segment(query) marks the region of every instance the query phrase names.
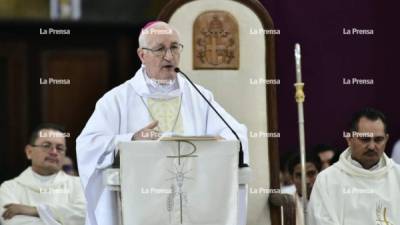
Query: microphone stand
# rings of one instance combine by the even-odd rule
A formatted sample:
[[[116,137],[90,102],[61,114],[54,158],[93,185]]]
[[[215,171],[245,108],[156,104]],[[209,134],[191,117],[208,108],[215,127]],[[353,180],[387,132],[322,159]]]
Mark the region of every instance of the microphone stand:
[[[239,142],[239,168],[249,167],[247,163],[246,165],[244,162],[244,155],[242,147],[242,143],[239,137],[235,131],[233,129],[226,121],[221,115],[207,99],[197,87],[189,78],[189,77],[178,68],[176,66],[175,71],[177,73],[181,73],[189,82],[196,90],[218,116],[230,130],[234,135]]]

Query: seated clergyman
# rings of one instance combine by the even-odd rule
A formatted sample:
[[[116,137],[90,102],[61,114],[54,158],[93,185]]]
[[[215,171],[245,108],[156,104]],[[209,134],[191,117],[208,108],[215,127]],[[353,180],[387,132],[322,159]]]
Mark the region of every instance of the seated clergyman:
[[[346,135],[347,142],[349,147],[341,154],[338,162],[323,171],[318,175],[312,191],[311,198],[309,203],[307,216],[309,225],[390,225],[400,224],[400,218],[399,214],[400,204],[400,166],[396,164],[384,153],[386,144],[389,137],[387,130],[387,123],[384,114],[374,109],[366,108],[355,114],[350,124],[350,128]]]
[[[0,210],[1,216],[0,220],[2,225],[20,225],[24,224],[35,225],[79,225],[84,224],[85,214],[85,202],[83,193],[79,178],[68,175],[61,170],[65,155],[67,150],[66,146],[65,133],[62,127],[54,124],[41,124],[32,134],[29,143],[25,148],[26,157],[31,161],[31,165],[17,177],[11,180],[5,181],[0,188]]]
[[[288,169],[290,177],[296,188],[296,190],[294,194],[294,198],[296,202],[296,225],[303,225],[304,215],[303,207],[302,202],[303,196],[302,198],[301,165],[301,159],[300,154],[296,154],[290,158],[288,162]],[[307,200],[308,202],[317,175],[321,169],[321,164],[320,160],[317,156],[312,153],[307,152],[305,162],[306,182],[306,186]]]

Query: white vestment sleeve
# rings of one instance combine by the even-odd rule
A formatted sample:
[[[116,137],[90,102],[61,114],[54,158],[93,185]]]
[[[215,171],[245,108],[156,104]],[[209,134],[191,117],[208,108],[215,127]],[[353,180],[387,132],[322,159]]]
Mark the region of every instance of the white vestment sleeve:
[[[11,219],[7,220],[1,219],[1,225],[46,225],[40,218],[36,217],[20,215],[16,215],[18,216],[15,216]]]
[[[98,101],[94,112],[90,118],[82,132],[77,139],[76,143],[77,145],[77,154],[79,169],[79,173],[84,186],[85,188],[90,178],[95,172],[96,170],[100,170],[111,166],[115,156],[116,143],[123,141],[130,141],[134,133],[119,134],[121,117],[121,110],[128,110],[126,109],[120,109],[115,95],[106,95]]]
[[[326,183],[326,176],[318,176],[315,183],[314,183],[310,199],[308,206],[307,217],[308,225],[341,225],[337,220],[337,216],[334,212],[335,210],[339,210],[337,205],[335,205],[333,199],[336,196],[329,196],[329,192],[328,189],[333,187],[329,187]],[[334,179],[333,177],[329,179]]]
[[[76,204],[61,205],[57,204],[45,205],[40,205],[37,207],[40,217],[44,221],[46,225],[83,225],[85,220],[85,212],[84,201],[83,204],[79,204],[75,203]]]
[[[36,207],[40,218],[44,221],[44,224],[49,225],[62,225],[59,222],[54,219],[54,216],[47,205],[40,205]]]
[[[31,216],[19,215],[15,216],[12,218],[8,220],[4,220],[2,216],[5,210],[4,207],[5,205],[13,203],[16,204],[21,204],[17,197],[18,193],[16,193],[17,188],[10,182],[5,182],[1,185],[0,190],[0,224],[3,225],[45,225],[40,218]]]
[[[94,212],[101,196],[105,189],[102,178],[103,169],[110,167],[113,163],[116,152],[116,146],[118,142],[130,141],[134,133],[120,134],[121,117],[127,113],[128,109],[126,108],[121,109],[122,106],[118,103],[118,96],[109,92],[98,101],[94,112],[88,121],[82,132],[76,140],[76,147],[79,173],[87,201],[87,209],[89,220],[96,225]]]
[[[40,217],[44,221],[46,225],[60,225],[58,224],[66,225],[83,225],[85,221],[85,198],[82,191],[80,191],[81,187],[79,182],[75,182],[73,188],[69,197],[69,202],[66,204],[60,204],[56,202],[52,204],[42,204],[37,207]]]

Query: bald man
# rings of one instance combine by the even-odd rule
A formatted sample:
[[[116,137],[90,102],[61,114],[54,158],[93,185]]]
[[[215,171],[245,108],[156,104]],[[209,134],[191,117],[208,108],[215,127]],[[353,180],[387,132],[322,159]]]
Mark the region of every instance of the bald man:
[[[229,140],[236,140],[231,132],[189,83],[175,72],[175,68],[178,67],[183,46],[180,42],[179,34],[175,29],[166,23],[158,21],[149,23],[143,28],[139,38],[139,47],[136,52],[142,63],[142,67],[137,71],[133,78],[108,92],[97,102],[95,110],[77,140],[77,153],[79,172],[84,187],[88,205],[87,225],[110,225],[117,224],[118,215],[116,211],[117,207],[117,201],[116,194],[106,189],[102,182],[102,171],[113,164],[117,143],[123,141],[148,140],[155,140],[165,132],[184,135],[210,135],[219,136]],[[212,93],[201,86],[197,85],[200,90],[239,135],[243,145],[245,163],[248,163],[248,151],[247,130],[245,126],[239,123],[221,107],[218,103],[214,101]],[[241,224],[245,224],[245,215],[239,218]],[[247,209],[243,208],[239,210],[245,213]]]

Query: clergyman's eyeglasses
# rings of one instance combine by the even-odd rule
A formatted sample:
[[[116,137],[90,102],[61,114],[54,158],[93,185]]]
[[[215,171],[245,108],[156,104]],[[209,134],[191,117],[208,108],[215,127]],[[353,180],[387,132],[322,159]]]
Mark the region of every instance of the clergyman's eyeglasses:
[[[31,146],[40,148],[41,149],[46,152],[48,152],[53,148],[55,148],[57,152],[61,154],[65,154],[65,153],[67,149],[67,147],[65,145],[59,144],[54,145],[48,142],[38,145],[31,145]]]

